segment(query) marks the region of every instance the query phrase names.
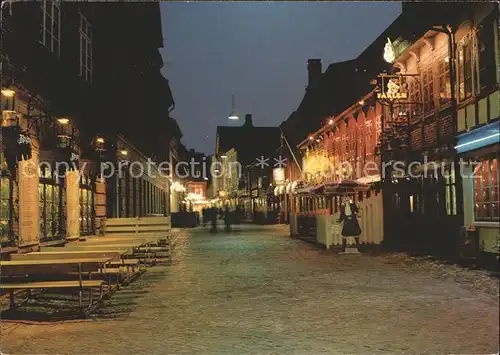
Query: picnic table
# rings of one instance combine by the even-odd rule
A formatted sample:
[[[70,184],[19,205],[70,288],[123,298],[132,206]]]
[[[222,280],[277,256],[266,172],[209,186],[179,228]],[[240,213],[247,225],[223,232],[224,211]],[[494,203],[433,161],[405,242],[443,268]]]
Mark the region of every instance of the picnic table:
[[[93,295],[92,290],[99,287],[100,293],[99,302],[102,302],[104,281],[102,280],[91,280],[92,273],[98,271],[102,271],[105,267],[112,259],[111,257],[101,257],[99,258],[85,258],[65,259],[43,260],[20,260],[0,261],[1,278],[8,278],[8,282],[0,282],[0,290],[7,291],[10,293],[10,308],[15,309],[14,291],[21,290],[27,290],[29,296],[31,289],[57,289],[72,288],[79,289],[79,308],[85,314],[85,309],[83,306],[83,289],[89,289],[89,303],[87,310],[93,309]],[[70,274],[77,273],[79,280],[65,281],[58,281],[48,280],[31,282],[22,279],[20,281],[18,277],[35,276],[41,278],[49,278],[54,275]],[[88,273],[89,279],[83,280],[83,273]]]
[[[84,250],[68,250],[65,248],[61,251],[48,251],[34,252],[23,254],[11,254],[11,260],[26,260],[27,258],[41,260],[71,259],[86,258],[90,258],[111,257],[112,261],[121,260],[127,253],[128,255],[128,250],[124,249],[106,249]]]
[[[86,250],[65,250],[66,248],[61,251],[52,251],[34,252],[23,254],[11,254],[11,260],[52,260],[59,259],[63,260],[81,258],[97,258],[101,257],[112,258],[103,270],[103,273],[110,277],[114,274],[117,278],[118,282],[128,283],[144,270],[139,269],[139,259],[127,259],[125,258],[129,251],[125,249],[99,249],[96,245],[96,249]],[[135,271],[141,271],[138,273]]]

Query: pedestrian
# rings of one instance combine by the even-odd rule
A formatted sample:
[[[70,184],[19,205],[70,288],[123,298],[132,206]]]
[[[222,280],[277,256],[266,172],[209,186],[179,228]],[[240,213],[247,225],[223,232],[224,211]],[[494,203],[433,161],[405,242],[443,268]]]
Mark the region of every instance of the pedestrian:
[[[231,229],[231,214],[232,214],[228,206],[226,206],[224,212],[225,230],[227,232],[229,232]]]
[[[210,212],[209,212],[212,225],[211,230],[211,232],[216,233],[217,231],[217,211],[215,207],[211,207],[213,208],[210,208]]]
[[[359,225],[358,218],[358,209],[355,203],[347,196],[343,200],[340,211],[340,222],[343,222],[342,230],[341,233],[343,237],[343,251],[346,252],[347,242],[347,237],[354,237],[356,242],[357,249],[359,249],[359,236],[361,233],[361,229]]]
[[[207,208],[203,207],[205,208],[202,208],[202,214],[203,224],[204,228],[206,226],[207,218]]]

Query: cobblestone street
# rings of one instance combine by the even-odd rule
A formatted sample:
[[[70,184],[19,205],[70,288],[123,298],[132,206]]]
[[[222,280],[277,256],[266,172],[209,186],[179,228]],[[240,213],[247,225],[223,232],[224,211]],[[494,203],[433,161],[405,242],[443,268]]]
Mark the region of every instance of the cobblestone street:
[[[3,322],[1,351],[5,354],[267,354],[401,353],[493,353],[498,351],[498,300],[493,294],[475,291],[456,281],[434,278],[423,270],[416,270],[398,263],[389,263],[386,258],[366,255],[336,255],[287,236],[287,229],[280,226],[240,226],[232,233],[209,234],[201,228],[191,230],[178,242],[173,265],[153,267],[132,284],[118,291],[90,320],[37,324]]]

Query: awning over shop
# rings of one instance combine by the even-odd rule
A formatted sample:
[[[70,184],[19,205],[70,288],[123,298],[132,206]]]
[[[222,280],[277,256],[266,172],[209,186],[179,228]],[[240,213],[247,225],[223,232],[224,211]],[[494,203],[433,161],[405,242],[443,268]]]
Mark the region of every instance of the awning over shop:
[[[296,194],[315,194],[323,192],[324,184],[319,184],[321,185],[308,186],[310,187],[303,188],[296,191]]]
[[[369,184],[380,181],[381,180],[381,176],[378,174],[374,175],[370,175],[363,177],[357,179],[356,182],[360,184]]]
[[[482,127],[474,129],[468,132],[458,135],[457,140],[457,145],[454,147],[459,154],[484,147],[493,144],[499,143],[500,137],[500,122],[496,121]]]
[[[336,183],[331,183],[324,186],[324,193],[328,195],[349,195],[364,191],[370,190],[370,185],[362,183],[360,183],[357,181],[346,179],[341,181]]]

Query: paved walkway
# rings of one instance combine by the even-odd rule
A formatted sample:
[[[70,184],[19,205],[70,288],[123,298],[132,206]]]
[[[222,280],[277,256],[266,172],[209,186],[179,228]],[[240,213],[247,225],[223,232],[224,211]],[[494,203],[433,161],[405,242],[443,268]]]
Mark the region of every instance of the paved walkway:
[[[316,248],[306,243],[283,236],[286,230],[278,226],[243,226],[238,233],[212,235],[201,229],[192,230],[182,239],[173,265],[152,268],[137,281],[117,293],[93,319],[85,321],[30,325],[4,322],[1,349],[4,354],[268,354],[408,353],[415,354],[493,353],[498,351],[498,300],[492,295],[477,293],[454,281],[438,280],[424,272],[389,263],[383,258],[364,255],[339,256]]]

